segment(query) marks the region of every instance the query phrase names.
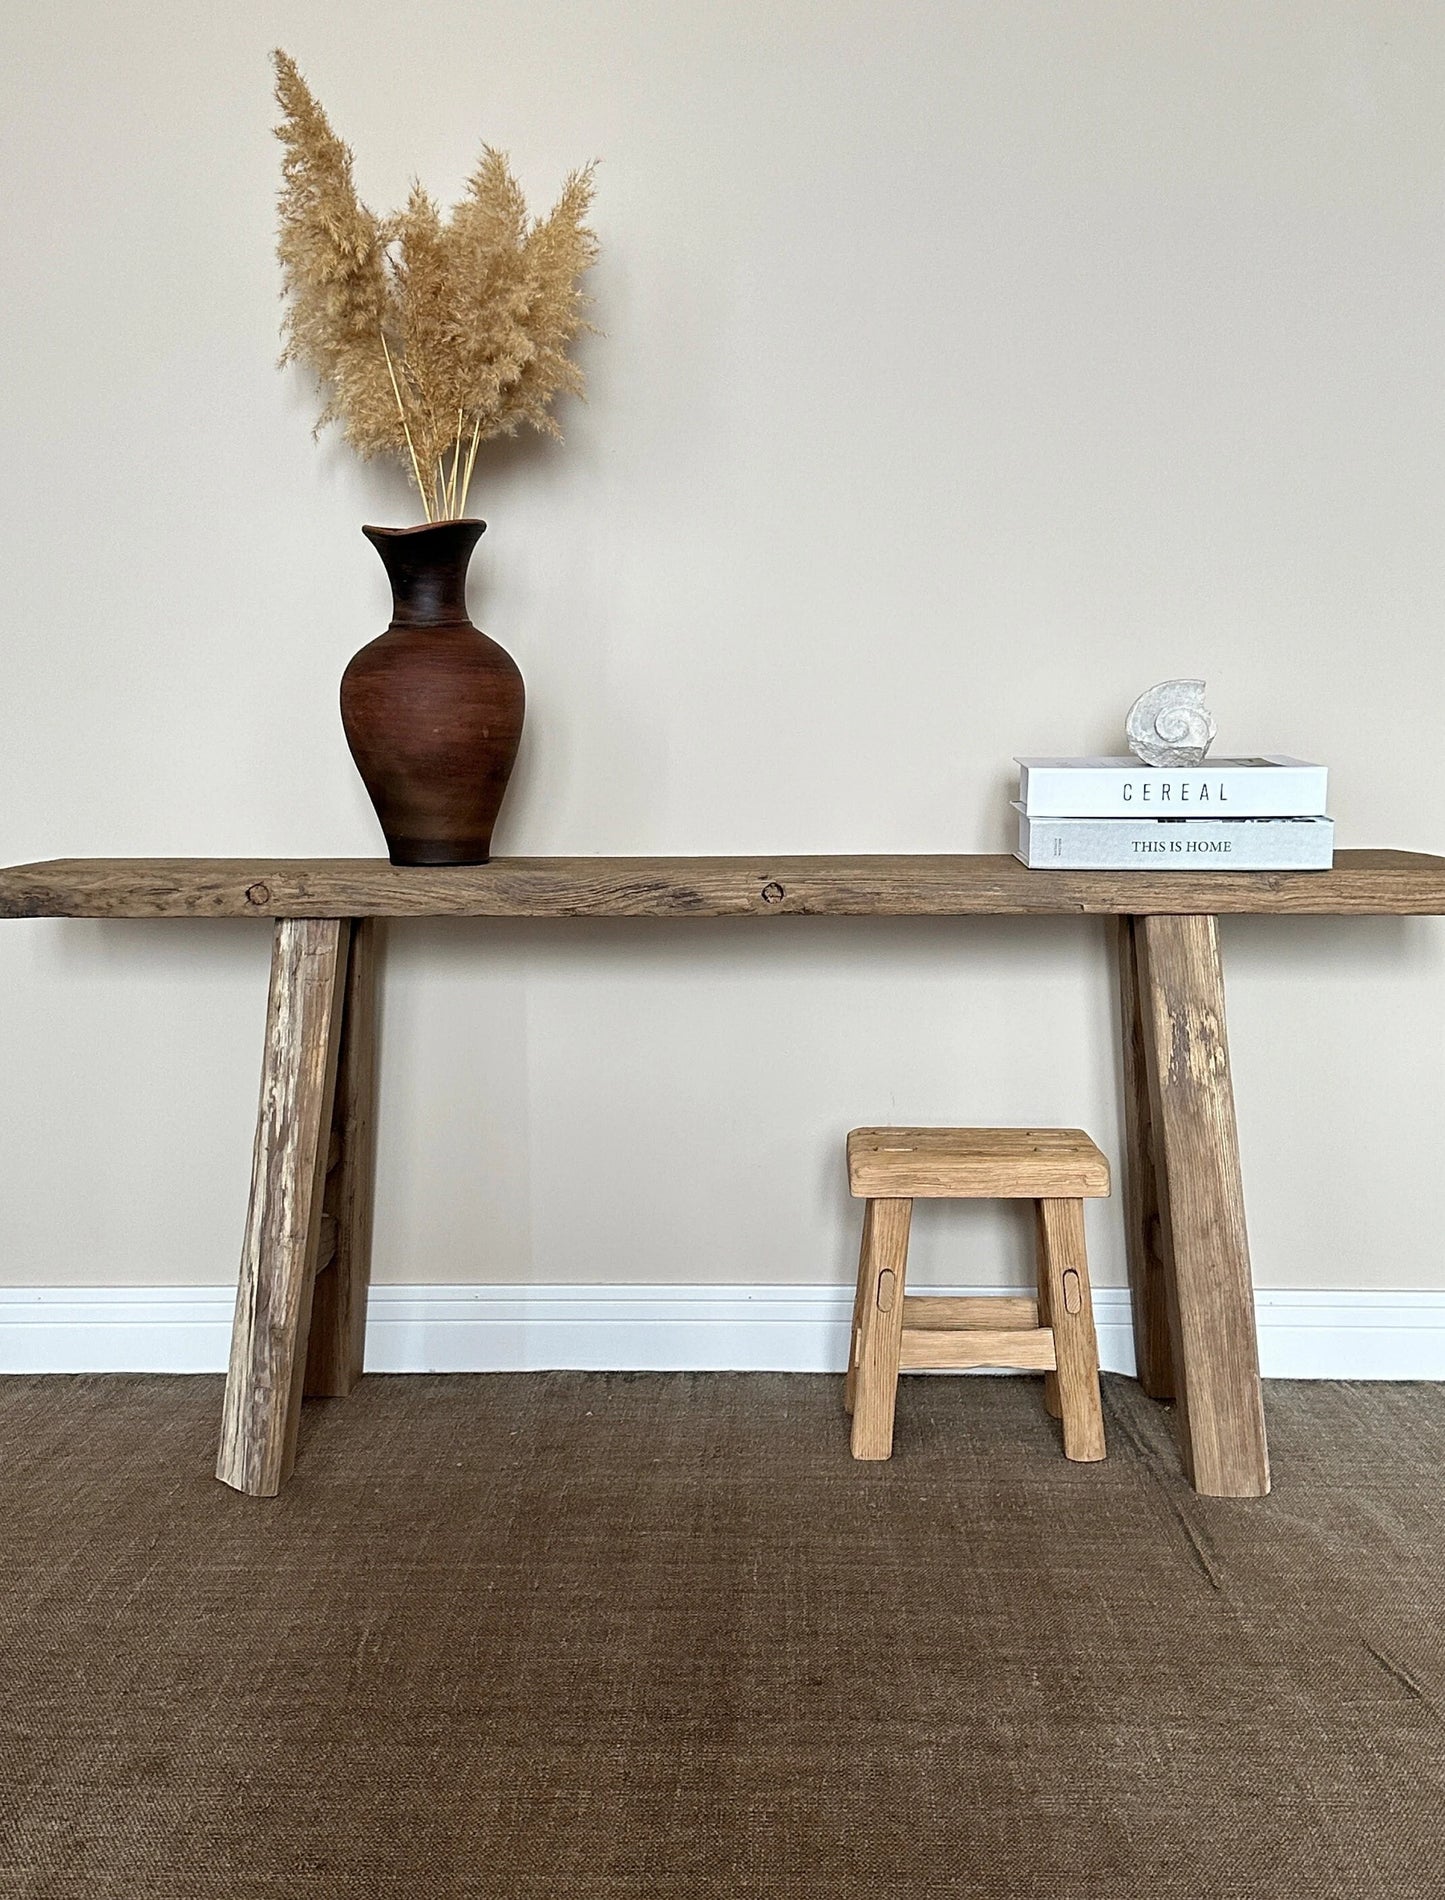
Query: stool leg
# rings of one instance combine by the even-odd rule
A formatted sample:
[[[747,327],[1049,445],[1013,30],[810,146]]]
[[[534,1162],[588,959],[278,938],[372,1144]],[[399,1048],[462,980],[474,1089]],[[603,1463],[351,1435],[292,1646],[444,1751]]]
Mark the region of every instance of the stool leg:
[[[1097,1461],[1106,1456],[1099,1386],[1097,1345],[1088,1276],[1082,1200],[1050,1199],[1037,1202],[1039,1245],[1048,1285],[1048,1306],[1054,1338],[1065,1456],[1074,1461]]]
[[[907,1254],[912,1199],[882,1199],[869,1202],[860,1275],[860,1312],[851,1447],[855,1460],[884,1460],[891,1455],[902,1329]]]
[[[276,1496],[294,1461],[316,1267],[320,1252],[323,1190],[333,1106],[351,924],[343,920],[280,920],[276,924],[259,1117],[256,1134],[250,1204],[240,1274],[216,1475],[223,1483],[252,1496]]]
[[[874,1201],[865,1201],[861,1244],[844,1387],[844,1409],[850,1415],[854,1412],[858,1366],[861,1350],[863,1309],[869,1286]]]
[[[1047,1255],[1041,1218],[1037,1218],[1038,1203],[1036,1203],[1036,1276],[1039,1325],[1044,1328],[1051,1328],[1050,1290]],[[1062,1417],[1057,1371],[1047,1371],[1044,1376],[1044,1403],[1046,1412],[1056,1420]]]

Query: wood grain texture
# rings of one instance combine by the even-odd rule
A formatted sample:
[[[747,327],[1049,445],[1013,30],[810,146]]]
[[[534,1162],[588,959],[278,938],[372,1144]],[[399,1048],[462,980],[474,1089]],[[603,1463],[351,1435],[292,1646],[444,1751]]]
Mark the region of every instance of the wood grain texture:
[[[1107,1160],[1084,1131],[1071,1129],[995,1128],[858,1128],[850,1132],[847,1144],[850,1191],[856,1197],[1035,1199],[1045,1195],[1107,1196],[1110,1188]]]
[[[1235,913],[1322,915],[1445,914],[1445,859],[1417,852],[1339,851],[1332,871],[1192,874],[1030,871],[1006,855],[924,856],[495,859],[488,865],[439,869],[398,867],[377,859],[65,859],[0,870],[0,917],[314,917],[411,916],[582,917],[1104,915],[1201,915]]]
[[[1186,1464],[1196,1490],[1207,1496],[1256,1497],[1269,1491],[1269,1472],[1259,1375],[1254,1310],[1216,922],[1211,918],[1149,918],[1141,922],[1138,939],[1145,1057],[1163,1192],[1160,1208],[1166,1269],[1172,1266],[1177,1333],[1174,1372],[1181,1413]]]
[[[1134,919],[1124,918],[1117,923],[1125,1139],[1124,1168],[1124,1219],[1137,1374],[1147,1394],[1163,1402],[1175,1397],[1171,1316],[1172,1276],[1165,1262],[1153,1119],[1150,1102],[1139,979],[1140,927]]]
[[[363,1371],[373,1227],[377,1059],[377,922],[366,918],[352,926],[324,1204],[337,1235],[328,1271],[319,1267],[314,1289],[304,1388],[309,1397],[348,1397]]]
[[[954,1330],[962,1327],[979,1326],[995,1330],[1004,1329],[1023,1330],[1037,1328],[1040,1324],[1038,1304],[1034,1300],[1021,1296],[920,1296],[905,1297],[904,1328]]]
[[[861,1355],[863,1309],[865,1300],[872,1296],[870,1274],[873,1239],[873,1203],[865,1204],[860,1245],[859,1261],[850,1334],[849,1353],[844,1386],[844,1409],[849,1416],[854,1413],[859,1360]]]
[[[1039,1326],[1051,1327],[1049,1264],[1043,1244],[1043,1232],[1035,1204],[1037,1314]],[[1056,1368],[1046,1371],[1043,1386],[1044,1407],[1047,1413],[1055,1419],[1062,1417]]]
[[[1087,1266],[1083,1201],[1076,1199],[1042,1199],[1037,1207],[1038,1248],[1047,1285],[1047,1301],[1056,1359],[1056,1395],[1066,1458],[1078,1462],[1094,1462],[1106,1457],[1100,1393],[1097,1344]]]
[[[336,1256],[338,1232],[338,1223],[334,1215],[323,1214],[320,1223],[320,1230],[313,1272],[313,1277],[318,1281],[324,1277],[326,1269],[332,1265]]]
[[[336,920],[284,920],[276,926],[250,1203],[241,1265],[216,1476],[230,1487],[254,1496],[276,1496],[294,1461],[313,1287],[322,1236],[322,1200],[332,1115],[350,927]]]
[[[960,1371],[979,1369],[1030,1370],[1052,1371],[1057,1361],[1054,1334],[1047,1328],[1025,1331],[1010,1329],[991,1330],[977,1325],[953,1331],[934,1329],[916,1329],[905,1326],[901,1338],[900,1363],[901,1370]]]
[[[906,1265],[912,1204],[909,1200],[890,1199],[870,1203],[865,1228],[865,1252],[860,1267],[861,1299],[851,1441],[853,1458],[878,1461],[891,1456],[898,1370],[905,1304]]]

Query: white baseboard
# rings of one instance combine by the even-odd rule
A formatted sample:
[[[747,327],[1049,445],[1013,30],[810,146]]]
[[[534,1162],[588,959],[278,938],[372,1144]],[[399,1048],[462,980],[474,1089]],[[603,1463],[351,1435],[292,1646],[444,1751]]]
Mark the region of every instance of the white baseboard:
[[[462,1372],[553,1369],[838,1371],[845,1362],[852,1289],[834,1286],[382,1286],[372,1289],[367,1334],[367,1368],[380,1372]],[[215,1372],[225,1369],[235,1291],[229,1287],[0,1289],[0,1373]],[[1284,1291],[1257,1293],[1262,1370],[1271,1377],[1445,1380],[1445,1291]],[[1134,1371],[1128,1294],[1116,1288],[1094,1293],[1102,1365],[1110,1371]]]

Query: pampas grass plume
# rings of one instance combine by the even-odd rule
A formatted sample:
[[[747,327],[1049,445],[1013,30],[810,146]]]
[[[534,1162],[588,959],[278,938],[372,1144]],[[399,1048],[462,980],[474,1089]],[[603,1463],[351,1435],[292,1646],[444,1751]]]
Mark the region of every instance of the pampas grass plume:
[[[463,514],[479,444],[527,426],[561,438],[551,405],[559,393],[584,394],[584,375],[568,351],[586,324],[581,278],[597,257],[597,240],[585,222],[593,196],[593,166],[571,173],[552,212],[534,221],[504,155],[486,146],[459,202],[447,216],[417,183],[401,212],[379,219],[356,196],[350,150],[336,135],[291,57],[278,49],[273,56],[283,149],[277,247],[285,301],[282,362],[299,364],[314,373],[326,397],[315,429],[339,421],[349,444],[363,457],[394,456],[405,461],[428,520]]]

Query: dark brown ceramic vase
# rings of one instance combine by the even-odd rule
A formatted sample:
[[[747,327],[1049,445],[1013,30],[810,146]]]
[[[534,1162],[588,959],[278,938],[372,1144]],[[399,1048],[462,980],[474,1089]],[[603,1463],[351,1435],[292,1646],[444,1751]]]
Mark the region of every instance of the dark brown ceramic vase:
[[[466,577],[471,554],[486,525],[478,520],[446,520],[408,529],[363,528],[386,567],[395,602],[391,626],[352,658],[341,683],[341,711],[348,744],[379,817],[393,863],[401,865],[462,865],[488,862],[494,825],[511,775],[523,726],[525,691],[520,671],[505,650],[470,622],[466,608]]]

